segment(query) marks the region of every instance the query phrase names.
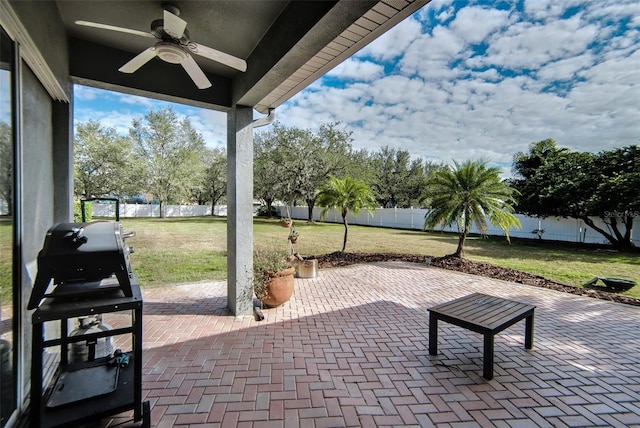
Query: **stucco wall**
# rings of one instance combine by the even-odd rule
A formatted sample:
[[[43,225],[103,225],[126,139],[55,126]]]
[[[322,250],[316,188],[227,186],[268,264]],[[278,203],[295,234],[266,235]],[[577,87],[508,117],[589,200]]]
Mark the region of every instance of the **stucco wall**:
[[[71,92],[71,86],[69,82],[68,49],[66,33],[55,2],[49,1],[19,1],[11,0],[9,4],[29,33],[29,36],[37,46],[39,52],[45,60],[47,65],[68,97]]]

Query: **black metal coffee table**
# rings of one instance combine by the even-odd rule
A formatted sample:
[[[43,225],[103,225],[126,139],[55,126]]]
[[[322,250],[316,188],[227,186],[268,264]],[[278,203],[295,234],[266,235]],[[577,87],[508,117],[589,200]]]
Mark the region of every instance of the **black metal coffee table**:
[[[487,379],[493,379],[494,343],[494,335],[500,332],[521,320],[525,318],[525,349],[531,349],[533,345],[533,330],[535,306],[506,299],[479,293],[476,293],[445,303],[436,306],[429,309],[429,352],[432,356],[437,354],[437,331],[438,319],[484,335],[483,377]]]

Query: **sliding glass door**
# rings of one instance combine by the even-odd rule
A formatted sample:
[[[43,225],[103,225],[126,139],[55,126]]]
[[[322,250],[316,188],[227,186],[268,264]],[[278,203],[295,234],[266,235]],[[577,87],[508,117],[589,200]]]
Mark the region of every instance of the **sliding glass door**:
[[[0,404],[0,427],[4,427],[16,409],[17,400],[16,385],[16,369],[14,348],[17,344],[16,339],[16,323],[20,321],[15,306],[14,250],[15,210],[14,184],[15,168],[13,117],[13,105],[12,94],[14,62],[14,46],[13,42],[4,31],[0,28]]]

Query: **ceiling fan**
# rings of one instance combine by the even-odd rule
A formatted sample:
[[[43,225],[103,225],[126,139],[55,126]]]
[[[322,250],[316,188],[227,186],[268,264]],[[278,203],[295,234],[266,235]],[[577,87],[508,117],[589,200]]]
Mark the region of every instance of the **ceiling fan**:
[[[126,33],[149,38],[155,38],[159,40],[155,45],[143,51],[121,67],[119,71],[125,73],[133,73],[156,56],[166,62],[181,65],[189,75],[199,89],[205,89],[211,87],[211,83],[191,55],[192,53],[212,60],[243,72],[246,71],[247,66],[244,60],[206,46],[201,45],[190,40],[188,31],[186,30],[187,22],[177,16],[181,13],[174,5],[163,5],[164,11],[163,19],[154,20],[151,24],[151,31],[147,32],[104,24],[79,20],[74,23],[84,26]]]

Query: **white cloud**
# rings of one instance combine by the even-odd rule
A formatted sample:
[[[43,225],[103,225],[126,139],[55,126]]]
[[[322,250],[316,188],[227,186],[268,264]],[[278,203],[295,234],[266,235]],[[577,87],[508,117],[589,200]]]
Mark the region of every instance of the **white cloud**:
[[[454,0],[431,0],[427,6],[418,11],[416,15],[422,20],[426,21],[428,19],[428,15],[433,12],[436,16],[436,19],[441,22],[445,22],[455,13],[455,9],[453,6]]]
[[[536,73],[537,77],[547,81],[566,80],[573,79],[578,72],[594,65],[595,59],[592,54],[586,52],[585,54],[565,59],[561,59],[547,64],[541,67],[539,71]]]
[[[85,86],[79,85],[74,85],[74,99],[82,101],[91,101],[95,100],[99,97],[108,96],[109,92]]]
[[[167,104],[167,103],[159,100],[133,95],[120,93],[119,96],[119,101],[124,104],[146,107],[149,110],[158,108]]]
[[[400,56],[415,39],[421,36],[421,24],[415,18],[409,17],[382,35],[372,43],[365,47],[355,56],[359,57],[371,57],[377,60],[389,60]]]
[[[432,35],[426,34],[412,43],[399,63],[401,72],[404,74],[413,75],[417,74],[427,79],[439,80],[451,77],[451,64],[452,60],[461,56],[466,46],[463,39],[448,28],[439,26],[433,30]]]
[[[195,109],[187,113],[195,130],[200,133],[207,144],[211,148],[221,148],[226,149],[226,125],[226,114],[221,112],[203,109]]]
[[[490,64],[516,70],[537,70],[546,63],[569,57],[583,54],[594,40],[598,33],[598,28],[594,25],[584,23],[577,16],[570,19],[555,21],[545,25],[523,22],[511,26],[502,35],[494,36],[490,43],[487,54],[479,63],[483,64]]]
[[[103,128],[114,128],[120,135],[128,135],[129,130],[134,119],[141,119],[144,115],[141,113],[135,113],[131,111],[122,109],[111,110],[107,110],[91,108],[76,108],[74,113],[74,119],[76,123],[81,122],[86,122],[90,120],[98,121]]]
[[[524,5],[524,10],[527,15],[536,20],[554,20],[560,18],[567,8],[571,6],[573,2],[566,0],[559,2],[555,0],[525,0]]]
[[[349,58],[329,72],[327,75],[333,77],[349,80],[370,81],[382,76],[384,72],[384,68],[382,65],[374,63],[370,61],[361,61],[353,58]]]
[[[588,18],[602,21],[618,22],[624,19],[631,19],[633,23],[637,23],[637,20],[640,15],[640,3],[636,0],[607,0],[595,2],[585,1],[580,2],[586,11],[586,15]]]
[[[452,30],[468,43],[479,43],[485,40],[490,34],[503,27],[509,22],[509,11],[492,9],[484,7],[465,7],[459,11],[450,26]]]

